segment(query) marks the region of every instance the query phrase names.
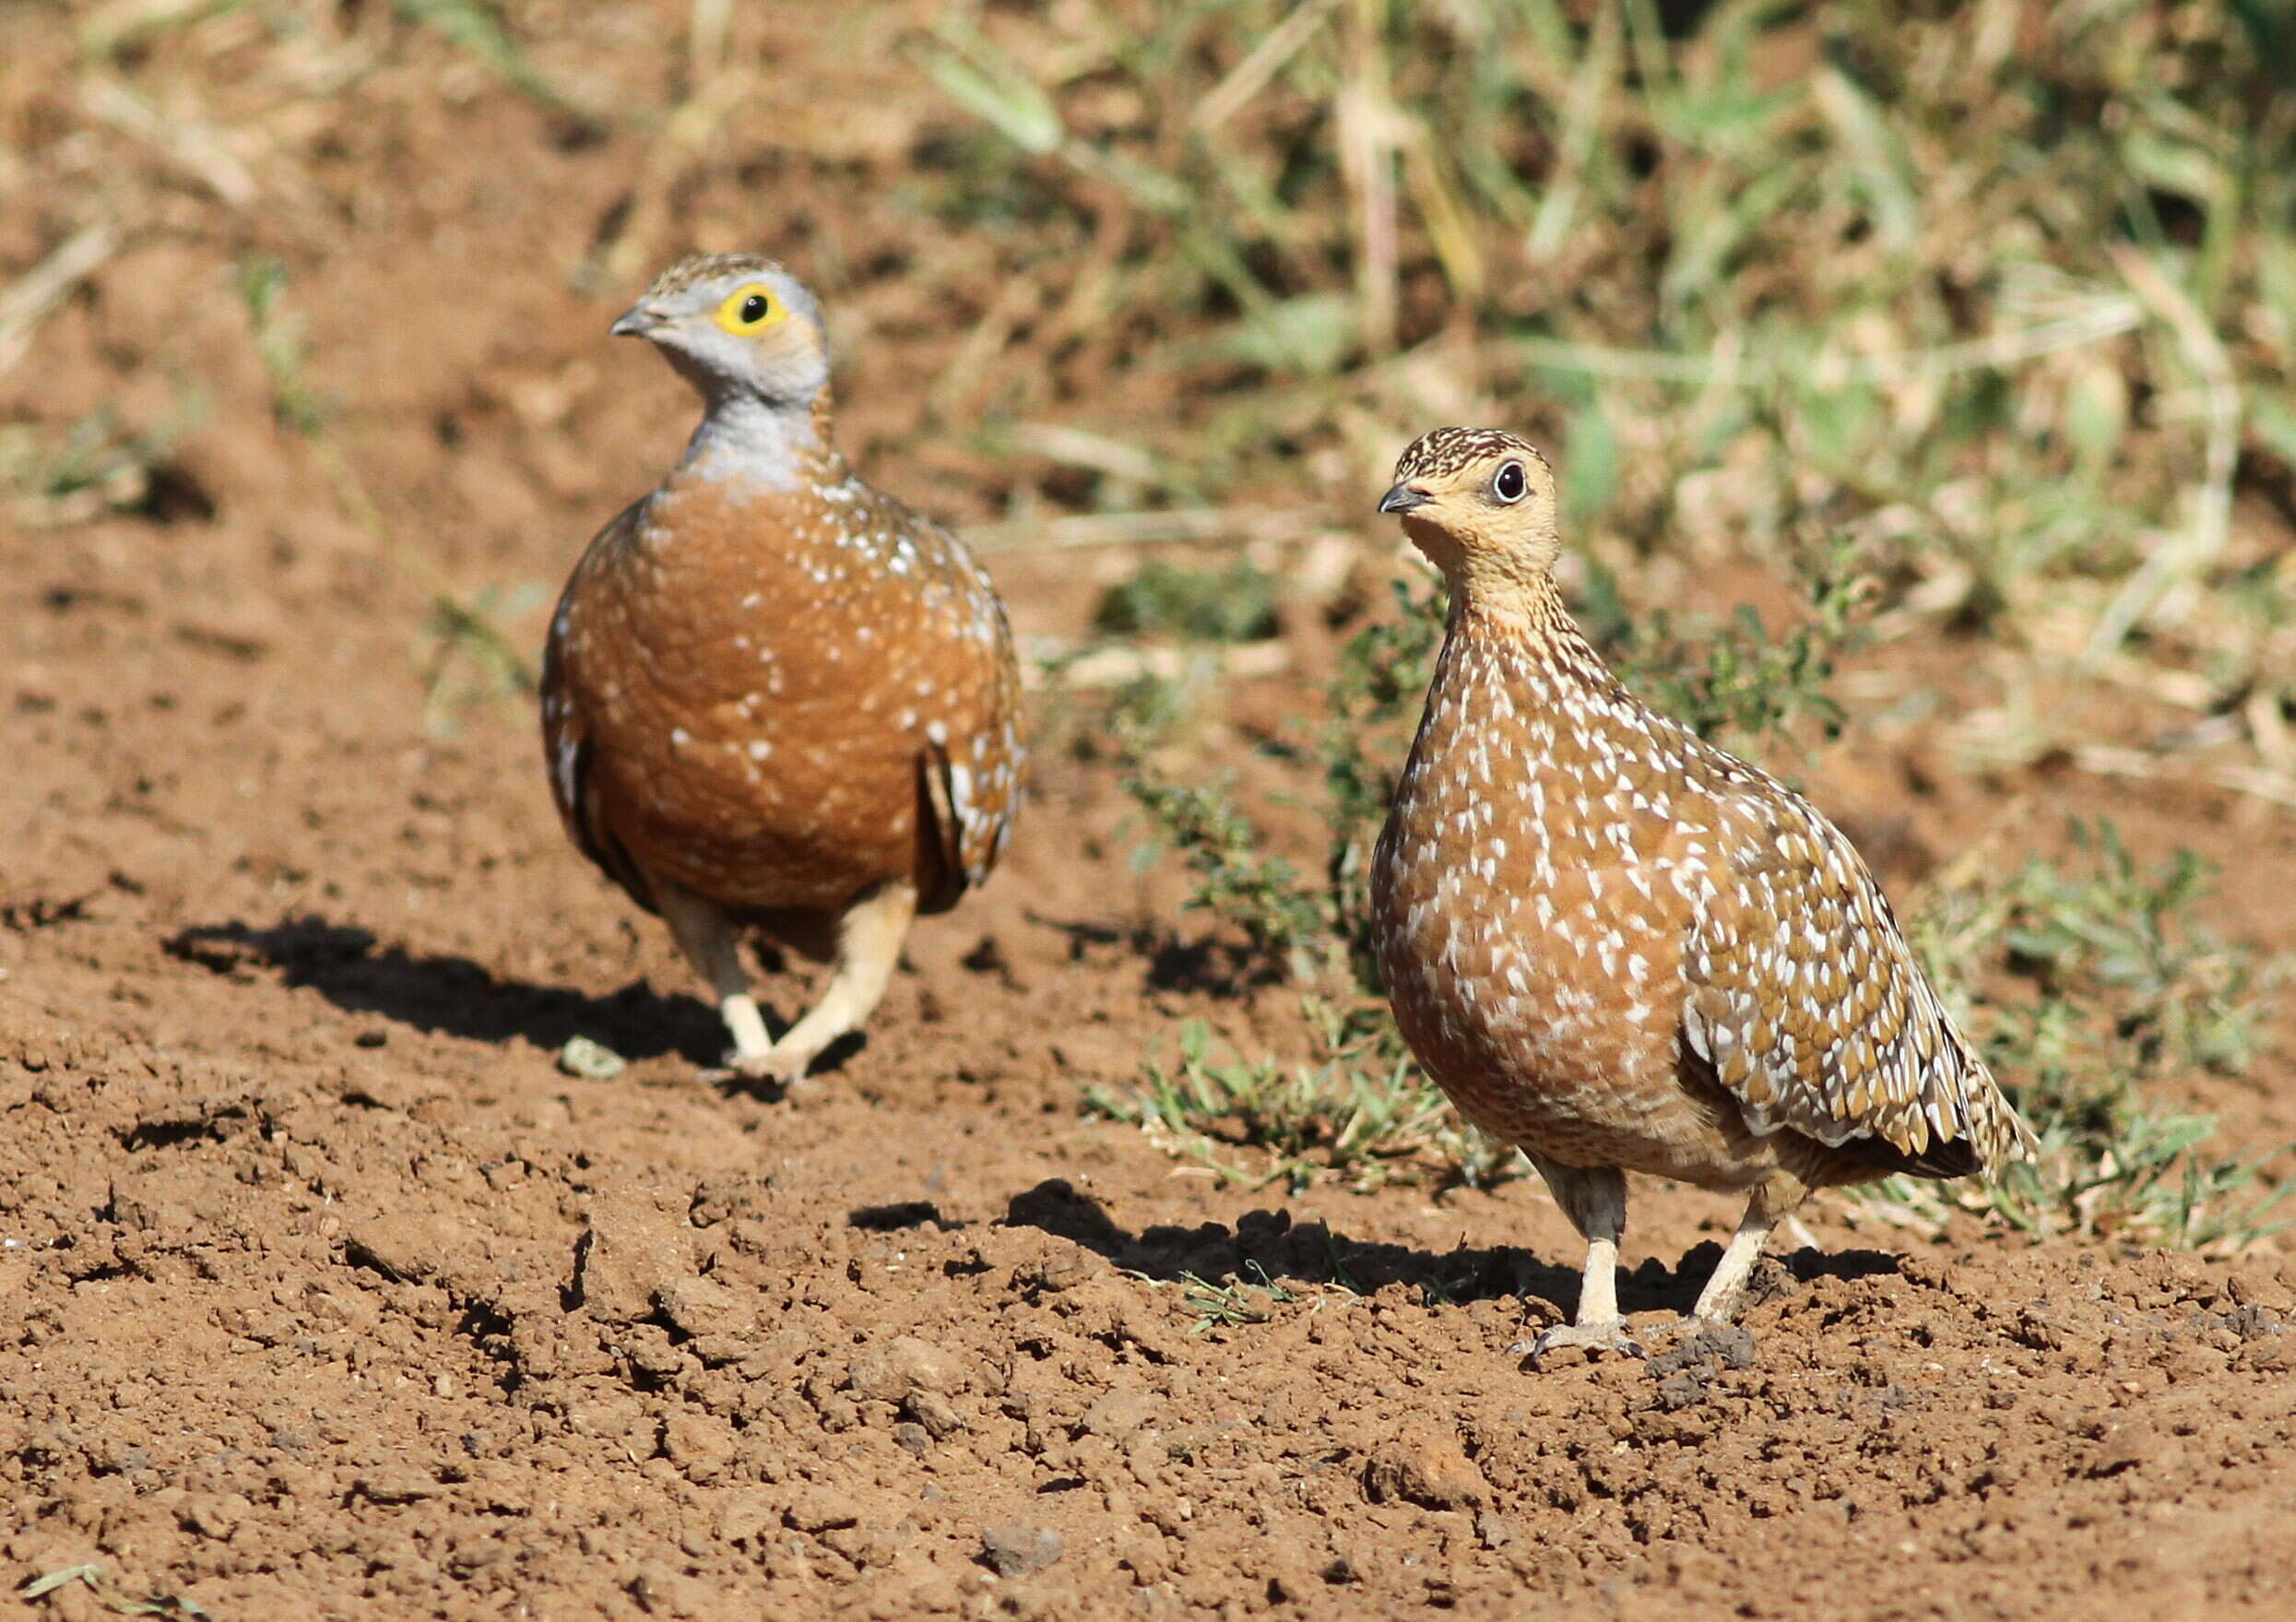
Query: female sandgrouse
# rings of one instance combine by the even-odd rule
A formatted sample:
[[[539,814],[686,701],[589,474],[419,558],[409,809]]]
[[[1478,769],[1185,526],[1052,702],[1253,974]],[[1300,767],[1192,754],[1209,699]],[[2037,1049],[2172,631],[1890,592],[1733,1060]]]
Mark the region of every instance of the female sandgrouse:
[[[1874,879],[1846,838],[1802,797],[1639,702],[1612,676],[1568,615],[1550,571],[1558,552],[1554,475],[1538,450],[1508,432],[1444,428],[1410,445],[1381,503],[1449,580],[1450,617],[1424,715],[1374,859],[1372,919],[1379,959],[1401,1029],[1422,1064],[1468,1119],[1523,1150],[1589,1245],[1575,1324],[1540,1336],[1533,1354],[1561,1344],[1636,1350],[1615,1307],[1615,1269],[1629,1169],[1748,1196],[1744,1220],[1696,1305],[1698,1320],[1727,1319],[1769,1231],[1814,1189],[1905,1172],[1944,1178],[1995,1168],[2026,1152],[2030,1136],[1917,966]]]
[[[1003,847],[1021,789],[1020,681],[1003,604],[970,553],[943,529],[856,478],[832,444],[827,339],[815,298],[778,264],[752,255],[692,257],[668,270],[610,330],[648,339],[703,396],[706,411],[677,468],[598,534],[571,576],[550,628],[542,682],[543,740],[556,803],[575,843],[641,906],[663,915],[683,953],[714,988],[741,1075],[794,1083],[826,1047],[860,1024],[880,1000],[915,914],[944,910],[986,876]],[[745,928],[836,962],[825,993],[778,1041],[769,1041],[737,949]]]

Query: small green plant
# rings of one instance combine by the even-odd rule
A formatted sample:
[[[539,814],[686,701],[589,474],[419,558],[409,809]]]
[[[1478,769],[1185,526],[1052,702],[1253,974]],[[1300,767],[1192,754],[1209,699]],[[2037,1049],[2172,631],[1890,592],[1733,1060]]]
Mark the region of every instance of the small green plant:
[[[2296,1180],[2267,1181],[2255,1163],[2209,1153],[2214,1119],[2160,1105],[2157,1093],[2201,1071],[2236,1072],[2261,1048],[2266,981],[2249,948],[2218,941],[2190,916],[2207,883],[2207,866],[2187,850],[2149,870],[2136,863],[2110,823],[2076,824],[2073,857],[2063,865],[2032,859],[2005,881],[1952,885],[1916,916],[1913,941],[1938,984],[1971,1007],[1969,1026],[2040,1138],[2037,1155],[1990,1188],[1891,1178],[1867,1196],[1886,1214],[1933,1222],[1951,1206],[1987,1212],[2025,1231],[2126,1239],[2195,1249],[2239,1249],[2285,1225],[2274,1215]],[[2030,987],[2030,996],[1984,998],[1987,976]]]
[[[1209,911],[1244,933],[1257,954],[1296,977],[1313,976],[1322,943],[1326,915],[1318,896],[1289,860],[1264,853],[1259,832],[1234,803],[1229,786],[1223,783],[1187,785],[1173,783],[1142,769],[1130,774],[1126,784],[1166,842],[1182,854],[1196,882],[1189,906]]]
[[[126,427],[113,409],[101,407],[72,423],[57,439],[43,434],[28,423],[0,428],[0,483],[19,492],[16,518],[30,528],[84,523],[106,512],[167,516],[175,509],[204,510],[207,498],[184,480],[170,481],[169,468],[179,444],[206,416],[206,397],[187,390],[163,420],[140,431]]]
[[[1810,611],[1783,632],[1773,632],[1747,605],[1701,636],[1686,636],[1665,608],[1632,616],[1620,598],[1615,581],[1605,570],[1594,569],[1581,619],[1624,681],[1657,708],[1710,739],[1758,743],[1807,719],[1833,737],[1842,725],[1842,712],[1827,689],[1840,656],[1855,645],[1862,609],[1871,597],[1873,581],[1850,543],[1837,538],[1796,559],[1796,570]]]
[[[1168,738],[1196,716],[1210,684],[1192,668],[1172,680],[1152,672],[1141,673],[1116,689],[1103,715],[1078,716],[1077,742],[1089,758],[1102,758],[1104,753],[1129,760],[1143,741]]]
[[[505,698],[531,697],[538,689],[538,676],[528,657],[503,633],[502,623],[531,612],[545,600],[545,589],[537,583],[527,582],[510,588],[482,586],[467,600],[444,590],[433,595],[425,635],[431,645],[423,664],[422,681],[427,716],[433,731],[451,729],[456,714],[471,705]]]
[[[1191,1335],[1203,1335],[1221,1329],[1268,1323],[1275,1316],[1270,1308],[1319,1299],[1270,1274],[1256,1260],[1246,1260],[1243,1276],[1229,1274],[1224,1283],[1215,1283],[1191,1272],[1182,1272],[1175,1281],[1135,1271],[1129,1275],[1156,1291],[1176,1281],[1180,1285],[1182,1304],[1195,1320],[1189,1326]],[[1331,1278],[1320,1284],[1319,1289],[1335,1289],[1346,1295],[1358,1294],[1333,1254]]]
[[[1275,582],[1263,571],[1240,557],[1225,570],[1216,572],[1154,560],[1105,592],[1095,611],[1095,629],[1111,635],[1164,635],[1188,640],[1227,643],[1260,640],[1276,634]]]
[[[411,22],[429,29],[469,54],[522,94],[555,112],[582,114],[561,86],[536,68],[504,27],[495,8],[473,0],[394,0],[394,9]]]
[[[310,348],[302,314],[286,308],[287,271],[278,260],[259,258],[242,262],[234,272],[235,290],[254,326],[257,353],[271,382],[273,414],[280,425],[307,439],[317,439],[326,425],[328,410],[304,376]]]
[[[1306,1003],[1320,1063],[1304,1064],[1249,1059],[1216,1042],[1201,1020],[1180,1025],[1177,1065],[1154,1057],[1144,1062],[1142,1083],[1123,1090],[1088,1089],[1085,1107],[1107,1118],[1141,1126],[1166,1150],[1194,1159],[1229,1180],[1256,1186],[1280,1181],[1295,1193],[1322,1178],[1336,1178],[1361,1191],[1394,1180],[1451,1177],[1480,1185],[1498,1180],[1511,1154],[1456,1119],[1439,1091],[1416,1075],[1389,1022],[1352,1022],[1310,997]]]
[[[1368,953],[1367,882],[1371,850],[1385,817],[1414,713],[1441,637],[1443,602],[1396,583],[1395,611],[1351,637],[1325,693],[1326,721],[1315,749],[1331,844],[1322,873],[1312,875],[1284,857],[1268,853],[1262,831],[1235,801],[1231,782],[1175,784],[1151,760],[1158,736],[1132,711],[1119,718],[1128,764],[1126,787],[1146,811],[1160,843],[1183,856],[1196,882],[1188,905],[1241,930],[1272,969],[1301,984],[1334,989],[1352,975],[1352,991],[1376,998],[1380,991]]]
[[[1325,875],[1324,911],[1331,940],[1367,1000],[1384,995],[1370,941],[1369,880],[1372,857],[1443,635],[1449,598],[1439,586],[1431,590],[1398,581],[1392,585],[1392,612],[1362,628],[1343,647],[1326,693],[1328,719],[1318,746],[1330,848]]]
[[[1214,1285],[1191,1273],[1182,1274],[1183,1300],[1196,1320],[1190,1327],[1191,1334],[1203,1335],[1216,1329],[1269,1322],[1273,1315],[1268,1308],[1297,1302],[1305,1297],[1272,1277],[1255,1261],[1246,1262],[1252,1279],[1232,1279],[1225,1285]]]

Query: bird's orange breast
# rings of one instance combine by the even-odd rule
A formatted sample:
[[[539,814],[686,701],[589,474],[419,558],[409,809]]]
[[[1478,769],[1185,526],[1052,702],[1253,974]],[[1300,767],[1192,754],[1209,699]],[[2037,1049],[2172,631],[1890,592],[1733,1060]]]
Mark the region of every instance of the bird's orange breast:
[[[591,809],[640,868],[731,907],[836,907],[876,882],[917,878],[919,758],[935,747],[1005,761],[1016,693],[1001,617],[987,584],[942,535],[852,479],[782,491],[678,476],[597,540],[571,581],[552,632],[552,691],[545,694],[586,741]]]

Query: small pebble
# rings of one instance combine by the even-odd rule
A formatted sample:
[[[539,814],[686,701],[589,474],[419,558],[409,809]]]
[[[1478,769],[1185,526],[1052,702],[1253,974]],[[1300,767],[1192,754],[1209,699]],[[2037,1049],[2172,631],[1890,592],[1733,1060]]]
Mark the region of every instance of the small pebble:
[[[1029,1575],[1059,1561],[1064,1551],[1064,1543],[1059,1532],[1013,1521],[986,1529],[982,1533],[983,1557],[1000,1575],[1009,1578]]]
[[[627,1068],[626,1060],[614,1051],[588,1037],[577,1035],[567,1039],[557,1057],[557,1067],[565,1073],[587,1079],[608,1081],[620,1076]]]

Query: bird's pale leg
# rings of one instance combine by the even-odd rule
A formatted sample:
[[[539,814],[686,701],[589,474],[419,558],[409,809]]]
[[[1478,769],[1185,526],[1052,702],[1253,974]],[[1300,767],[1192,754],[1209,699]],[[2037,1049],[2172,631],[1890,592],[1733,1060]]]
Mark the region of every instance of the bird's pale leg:
[[[1626,1222],[1627,1198],[1624,1175],[1616,1169],[1571,1167],[1530,1155],[1566,1215],[1587,1239],[1588,1246],[1577,1312],[1571,1325],[1552,1327],[1529,1343],[1509,1350],[1529,1355],[1534,1361],[1548,1352],[1565,1346],[1642,1356],[1642,1348],[1634,1341],[1616,1306],[1617,1250]]]
[[[720,1015],[735,1045],[728,1061],[738,1069],[763,1061],[773,1048],[763,1016],[749,989],[748,977],[740,960],[738,936],[730,918],[716,905],[666,882],[654,882],[654,897],[677,942],[697,971],[710,983],[718,1000]]]
[[[1616,1303],[1617,1239],[1607,1236],[1590,1236],[1582,1273],[1580,1291],[1573,1327],[1607,1326],[1622,1321]]]
[[[1758,1193],[1750,1202],[1746,1214],[1698,1299],[1692,1314],[1693,1320],[1712,1323],[1728,1322],[1742,1303],[1751,1271],[1781,1217]]]
[[[894,881],[871,890],[852,905],[838,920],[836,961],[830,984],[814,1007],[756,1062],[736,1061],[745,1074],[793,1083],[802,1079],[812,1061],[835,1040],[859,1026],[880,1001],[888,985],[916,911],[917,895],[913,884]]]

